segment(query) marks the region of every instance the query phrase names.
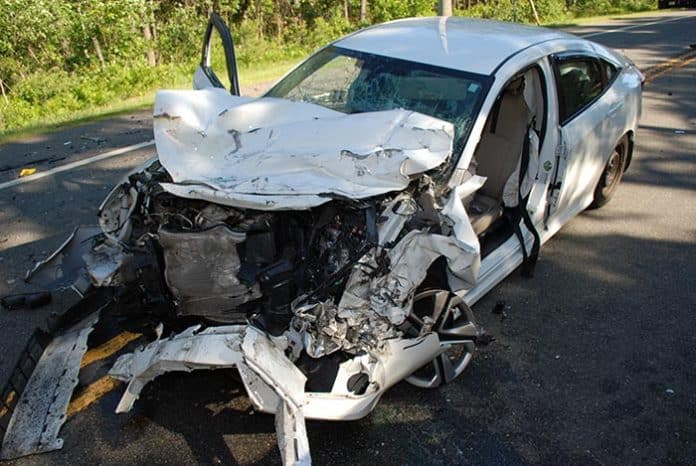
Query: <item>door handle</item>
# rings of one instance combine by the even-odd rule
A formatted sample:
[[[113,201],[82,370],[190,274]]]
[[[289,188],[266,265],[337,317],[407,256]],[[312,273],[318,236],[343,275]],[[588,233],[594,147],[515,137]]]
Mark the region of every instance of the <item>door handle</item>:
[[[619,102],[615,104],[609,109],[608,115],[611,116],[612,116],[622,108],[623,104],[623,102]]]

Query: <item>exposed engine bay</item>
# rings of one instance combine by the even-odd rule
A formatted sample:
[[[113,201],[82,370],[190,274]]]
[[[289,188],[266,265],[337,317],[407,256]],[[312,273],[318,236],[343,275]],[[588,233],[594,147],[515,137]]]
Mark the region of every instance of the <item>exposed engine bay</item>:
[[[475,256],[475,250],[468,251],[452,238],[452,226],[442,222],[429,179],[424,176],[405,192],[366,201],[335,200],[307,210],[270,212],[240,209],[197,200],[179,198],[162,190],[159,183],[169,181],[166,171],[156,160],[146,169],[133,175],[113,191],[102,206],[99,217],[103,234],[93,239],[91,262],[85,268],[88,280],[95,286],[137,286],[143,308],[156,308],[157,303],[169,303],[164,311],[172,317],[195,316],[210,324],[243,324],[248,322],[275,337],[288,333],[298,338],[295,356],[302,350],[315,359],[340,351],[354,355],[370,349],[378,349],[385,339],[402,337],[405,333],[401,327],[409,316],[415,290],[424,280],[431,265],[440,257],[454,256],[449,261],[454,267],[463,262],[459,256]],[[472,272],[471,264],[457,270],[459,280],[469,279]],[[421,254],[411,252],[415,260],[405,253],[411,248],[427,248]]]
[[[99,289],[112,289],[112,298],[127,302],[128,313],[164,322],[180,321],[194,324],[165,339],[160,325],[157,339],[134,353],[121,356],[109,374],[129,384],[116,411],[128,412],[147,383],[164,372],[236,367],[253,403],[262,411],[275,414],[279,445],[286,464],[308,464],[310,460],[304,418],[347,420],[367,416],[387,388],[405,378],[415,385],[432,388],[459,375],[469,362],[475,344],[486,340],[467,305],[451,291],[471,288],[475,284],[480,263],[480,247],[463,204],[485,181],[474,175],[454,189],[443,188],[426,172],[446,161],[453,141],[448,123],[411,112],[397,111],[316,117],[316,106],[273,99],[250,102],[227,95],[220,111],[219,96],[201,90],[210,101],[205,116],[192,103],[196,117],[189,121],[171,92],[159,95],[155,110],[164,116],[154,125],[160,156],[126,177],[107,197],[99,209],[99,228],[79,228],[58,252],[29,272],[29,280],[47,287],[72,288],[86,298]],[[266,167],[256,176],[244,171],[235,182],[235,170],[253,155],[259,158],[257,133],[264,133],[267,142],[303,117],[309,118],[302,132],[310,132],[332,119],[338,128],[353,121],[383,122],[386,132],[364,146],[347,149],[341,141],[318,149],[303,141],[283,145],[285,173],[275,166],[275,181],[259,181]],[[353,186],[347,181],[360,176],[369,195],[349,197],[327,190],[336,175],[327,175],[327,167],[338,153],[348,164],[361,166],[334,184]],[[230,128],[229,115],[248,105],[275,108],[278,121],[260,130],[248,121],[254,108],[240,114],[247,132],[216,129],[216,125]],[[199,167],[216,148],[226,148],[216,182],[210,181],[211,167]],[[216,132],[234,142],[216,140],[212,147],[204,144]],[[255,186],[250,194],[239,187],[250,183]],[[295,115],[291,123],[287,123],[283,112]],[[264,155],[275,151],[265,143]],[[388,177],[388,163],[396,172]],[[193,96],[182,91],[183,101]]]

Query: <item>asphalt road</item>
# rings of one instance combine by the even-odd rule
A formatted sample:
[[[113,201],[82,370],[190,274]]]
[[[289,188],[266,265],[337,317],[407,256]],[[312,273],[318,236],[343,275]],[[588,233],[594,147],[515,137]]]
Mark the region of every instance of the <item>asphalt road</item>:
[[[497,341],[478,352],[464,376],[437,390],[420,390],[403,383],[390,390],[371,415],[360,421],[342,423],[308,422],[314,464],[451,464],[693,464],[696,458],[696,131],[696,62],[667,71],[645,87],[644,108],[633,163],[610,205],[577,217],[544,247],[533,280],[513,274],[474,307],[477,316]],[[22,459],[16,464],[262,464],[278,462],[272,416],[254,413],[241,388],[226,371],[213,373],[169,374],[152,383],[129,415],[112,414],[121,390],[111,391],[94,404],[69,419],[61,431],[66,444],[62,451]],[[55,248],[77,224],[93,224],[96,206],[122,174],[154,154],[152,146],[14,187],[0,189],[0,295],[24,290],[23,273],[38,259]],[[121,117],[0,147],[0,183],[16,178],[16,167],[30,165],[45,170],[152,137],[146,114]],[[688,51],[696,41],[696,11],[683,11],[572,28],[576,32],[623,51],[645,69]],[[5,379],[29,333],[53,308],[31,311],[0,312],[0,381]],[[107,362],[80,376],[86,381],[106,372]],[[504,315],[490,313],[499,299],[508,303]]]

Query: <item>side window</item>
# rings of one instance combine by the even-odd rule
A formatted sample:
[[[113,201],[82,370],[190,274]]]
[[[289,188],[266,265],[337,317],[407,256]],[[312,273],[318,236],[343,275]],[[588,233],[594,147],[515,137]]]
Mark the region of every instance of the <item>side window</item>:
[[[560,100],[560,122],[564,124],[595,100],[603,91],[603,71],[598,60],[588,57],[560,58],[557,63],[557,84]]]

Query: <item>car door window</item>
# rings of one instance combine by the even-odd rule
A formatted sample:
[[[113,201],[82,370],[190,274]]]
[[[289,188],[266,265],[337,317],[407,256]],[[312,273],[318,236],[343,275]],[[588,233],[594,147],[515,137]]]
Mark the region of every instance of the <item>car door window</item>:
[[[557,76],[560,108],[559,112],[561,124],[565,124],[589,105],[602,93],[604,86],[603,72],[598,61],[588,57],[573,57],[559,60],[557,66]]]
[[[219,15],[213,12],[210,17],[204,37],[201,60],[194,76],[193,83],[194,89],[217,88],[228,89],[233,95],[240,95],[236,58],[234,48],[234,44],[228,27]]]

